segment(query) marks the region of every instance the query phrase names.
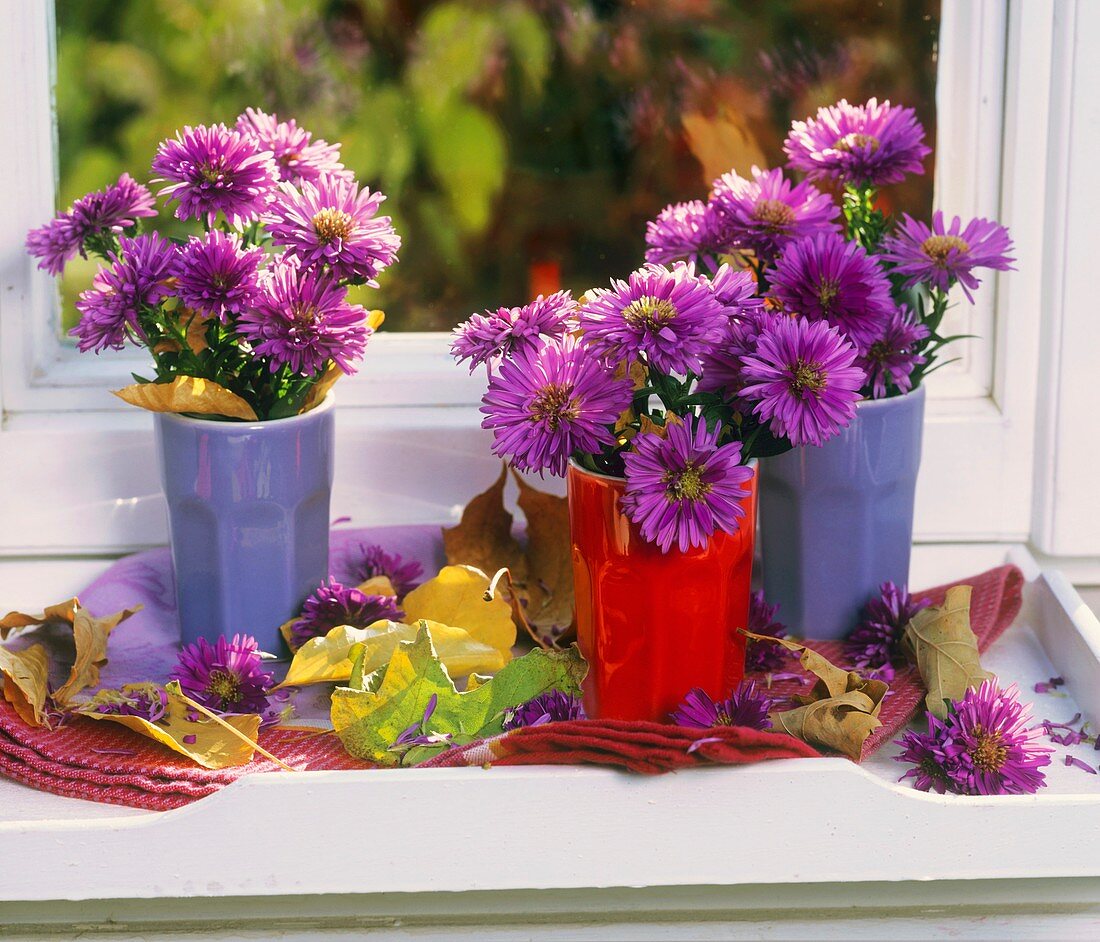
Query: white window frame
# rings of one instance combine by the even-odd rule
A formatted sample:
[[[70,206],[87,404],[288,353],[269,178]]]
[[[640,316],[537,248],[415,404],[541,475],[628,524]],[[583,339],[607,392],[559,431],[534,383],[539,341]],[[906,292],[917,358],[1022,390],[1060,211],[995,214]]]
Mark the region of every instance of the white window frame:
[[[1020,271],[987,277],[978,306],[953,313],[982,339],[961,344],[962,360],[932,378],[918,501],[917,538],[937,542],[1020,541],[1028,538],[1031,527],[1038,333],[1046,205],[1035,178],[1047,179],[1046,121],[1052,70],[1053,9],[1050,3],[991,0],[944,0],[939,55],[936,202],[950,215],[982,215],[1009,223],[1016,239]],[[165,540],[149,417],[108,395],[148,362],[136,356],[83,356],[57,339],[57,287],[23,252],[25,233],[52,215],[56,190],[55,129],[52,102],[53,10],[51,0],[0,0],[0,117],[9,139],[8,169],[0,178],[0,407],[0,520],[0,554],[115,553]],[[495,473],[486,435],[478,429],[481,379],[450,363],[447,334],[382,333],[373,342],[361,374],[338,385],[340,434],[335,509],[362,524],[444,520]]]

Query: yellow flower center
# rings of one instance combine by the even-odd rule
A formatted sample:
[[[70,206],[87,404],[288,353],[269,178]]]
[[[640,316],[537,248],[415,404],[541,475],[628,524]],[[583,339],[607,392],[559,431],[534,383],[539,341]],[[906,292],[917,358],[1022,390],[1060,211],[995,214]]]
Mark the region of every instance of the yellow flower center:
[[[205,182],[212,184],[218,182],[222,175],[221,169],[210,164],[204,164],[199,167],[199,172]]]
[[[1001,733],[996,731],[987,732],[980,726],[974,726],[973,733],[977,743],[969,753],[975,767],[986,772],[996,772],[1001,769],[1007,759],[1007,749],[1001,742]]]
[[[873,136],[852,132],[838,139],[834,145],[834,149],[845,152],[850,152],[856,148],[869,148],[872,153],[876,152],[880,146],[879,140]]]
[[[819,302],[824,313],[828,314],[834,301],[839,293],[839,285],[837,281],[831,280],[819,282],[817,294]]]
[[[669,471],[663,476],[666,487],[666,497],[671,502],[682,500],[700,500],[708,494],[712,488],[711,484],[702,480],[702,470],[690,462],[684,469],[677,471]]]
[[[670,301],[649,296],[644,296],[632,302],[623,311],[622,315],[627,324],[633,327],[640,328],[653,332],[657,332],[676,318],[677,312],[675,307]]]
[[[313,305],[305,304],[294,305],[292,311],[293,317],[296,323],[303,326],[307,326],[313,323],[316,317],[317,310]]]
[[[782,231],[787,229],[795,223],[795,214],[791,207],[780,200],[772,199],[760,199],[753,208],[753,218],[762,223],[771,231]]]
[[[530,408],[530,413],[535,420],[543,422],[549,431],[555,431],[565,421],[577,419],[578,409],[571,384],[562,384],[552,383],[543,387],[532,402]]]
[[[225,703],[238,703],[242,698],[239,679],[233,674],[219,669],[215,669],[210,672],[207,688],[207,692],[218,697]]]
[[[801,395],[805,391],[818,392],[825,386],[826,376],[818,363],[806,363],[799,358],[792,370],[789,385],[790,390],[797,395]]]
[[[937,266],[941,267],[945,265],[952,250],[957,250],[959,254],[965,254],[969,252],[969,246],[967,242],[958,236],[948,235],[932,235],[922,242],[921,249]]]
[[[353,219],[351,215],[340,210],[327,208],[319,211],[312,219],[312,225],[319,240],[322,244],[329,244],[339,239],[347,239],[353,228]]]

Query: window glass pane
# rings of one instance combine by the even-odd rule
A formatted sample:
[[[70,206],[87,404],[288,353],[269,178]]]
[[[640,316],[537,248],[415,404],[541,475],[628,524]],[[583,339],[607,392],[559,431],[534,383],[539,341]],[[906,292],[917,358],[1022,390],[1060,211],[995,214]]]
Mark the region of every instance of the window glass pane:
[[[154,145],[181,125],[233,120],[248,105],[294,117],[317,136],[343,143],[343,161],[366,183],[385,192],[405,248],[368,303],[387,309],[389,330],[445,330],[476,308],[524,302],[532,293],[566,287],[582,290],[636,267],[643,255],[645,222],[670,201],[702,197],[711,179],[727,169],[782,162],[782,142],[788,123],[838,99],[888,98],[914,106],[934,145],[935,54],[939,22],[939,0],[549,0],[435,0],[57,0],[58,56],[57,98],[62,205],[128,171],[147,182]],[[885,192],[886,208],[927,213],[932,195],[931,156],[927,174]],[[73,263],[64,281],[66,324],[72,321],[74,296],[90,282],[94,265]],[[181,235],[189,223],[164,226]]]

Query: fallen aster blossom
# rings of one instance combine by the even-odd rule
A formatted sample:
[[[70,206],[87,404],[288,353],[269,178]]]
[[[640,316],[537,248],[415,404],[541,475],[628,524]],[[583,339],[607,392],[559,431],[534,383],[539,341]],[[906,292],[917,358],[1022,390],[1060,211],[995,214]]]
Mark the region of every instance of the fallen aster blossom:
[[[263,149],[271,151],[281,179],[297,186],[306,181],[316,183],[322,174],[351,179],[352,175],[340,161],[340,145],[328,143],[322,139],[313,140],[310,132],[298,126],[295,120],[280,121],[276,115],[266,113],[258,109],[248,108],[237,118],[236,127],[238,131],[257,140]]]
[[[345,586],[331,578],[328,583],[320,586],[305,600],[300,618],[291,624],[290,633],[294,648],[299,648],[312,638],[324,636],[332,629],[341,626],[365,628],[379,621],[401,621],[405,615],[394,597],[382,595],[368,595],[356,588]]]
[[[176,291],[181,302],[188,307],[219,318],[223,323],[228,321],[229,314],[239,314],[250,308],[258,293],[258,270],[265,253],[261,247],[245,248],[238,235],[225,233],[218,229],[213,229],[202,237],[192,236],[180,252],[178,261]]]
[[[504,361],[498,373],[491,377],[480,411],[486,416],[481,427],[494,431],[493,454],[511,460],[516,470],[564,475],[570,456],[575,452],[596,452],[615,441],[610,427],[631,401],[631,381],[615,378],[589,347],[580,345],[568,335],[556,341],[545,342],[536,350],[520,350],[514,358]]]
[[[539,726],[546,723],[582,719],[587,718],[582,703],[576,696],[557,690],[551,690],[504,712],[503,729],[508,731],[525,727]]]
[[[376,277],[396,260],[401,241],[389,216],[377,216],[377,211],[386,197],[381,193],[359,188],[356,182],[342,177],[321,176],[315,184],[306,180],[299,188],[285,182],[280,184],[263,220],[274,244],[285,247],[287,255],[299,258],[304,268],[323,266],[339,278],[377,287]]]
[[[1078,712],[1065,724],[1055,723],[1046,719],[1040,724],[1049,739],[1058,744],[1068,746],[1091,741],[1086,731],[1088,723],[1084,724],[1079,730],[1074,728],[1074,724],[1080,721],[1082,715]],[[1055,730],[1062,730],[1065,732],[1055,732]]]
[[[790,653],[780,645],[747,638],[745,654],[745,673],[773,673],[783,666],[790,657]],[[775,619],[780,605],[767,605],[763,590],[751,593],[748,623],[748,630],[753,633],[778,638],[785,638],[788,634],[787,626]]]
[[[417,587],[423,572],[423,565],[415,560],[405,561],[399,554],[386,552],[383,547],[377,544],[360,544],[361,557],[353,566],[354,577],[361,583],[373,578],[381,576],[387,577],[400,599]]]
[[[724,230],[720,214],[713,204],[694,200],[668,205],[656,218],[647,224],[645,239],[648,247],[644,256],[647,262],[665,265],[684,260],[700,264],[713,271],[719,256],[730,250],[730,240]]]
[[[390,751],[404,753],[417,746],[445,745],[449,747],[452,743],[452,733],[433,733],[427,726],[438,704],[438,698],[437,694],[432,694],[428,701],[422,718],[398,734],[390,748]]]
[[[1037,682],[1033,688],[1034,692],[1039,693],[1047,693],[1064,685],[1066,681],[1061,677],[1051,677],[1047,682]]]
[[[807,444],[820,445],[849,424],[854,416],[865,374],[855,363],[856,349],[837,329],[822,321],[812,322],[803,318],[777,317],[760,335],[755,353],[742,359],[742,370],[746,384],[741,391],[741,397],[755,402],[754,412],[770,425],[776,435],[788,438],[793,446]]]
[[[943,765],[944,758],[941,747],[944,734],[944,726],[933,714],[926,713],[928,728],[926,733],[909,730],[895,743],[903,747],[903,753],[894,757],[896,761],[911,763],[913,767],[906,771],[898,781],[903,781],[907,778],[914,778],[913,786],[919,790],[926,791],[933,790],[942,795],[949,790],[954,791],[954,782]]]
[[[1068,767],[1074,766],[1094,775],[1097,775],[1097,769],[1078,758],[1067,754],[1064,758],[1064,764]]]
[[[870,600],[863,610],[861,621],[846,640],[845,646],[854,670],[872,671],[884,680],[892,680],[894,675],[894,663],[900,656],[900,640],[905,629],[914,615],[930,604],[928,600],[911,598],[905,586],[898,587],[890,580],[880,585],[880,595]]]
[[[572,330],[577,305],[569,291],[559,291],[547,297],[540,296],[534,301],[521,307],[503,308],[482,314],[476,313],[454,329],[451,352],[457,363],[470,359],[470,373],[483,363],[491,370],[501,359],[513,356],[520,350],[536,350],[542,339],[559,339]]]
[[[186,127],[160,144],[152,164],[155,180],[166,184],[158,193],[179,204],[174,214],[180,219],[199,219],[212,227],[220,211],[232,227],[242,228],[254,221],[266,207],[273,195],[279,173],[269,150],[264,150],[256,139],[219,124],[208,126]]]
[[[998,223],[980,218],[973,219],[963,228],[959,217],[955,215],[949,227],[945,228],[943,211],[935,211],[931,226],[904,214],[895,232],[883,240],[881,259],[895,265],[893,274],[903,277],[906,288],[924,283],[946,293],[956,283],[960,284],[968,300],[973,303],[972,291],[979,287],[981,281],[972,273],[977,267],[1003,271],[1013,270],[1013,245],[1007,229]]]
[[[750,181],[731,171],[714,180],[710,202],[723,221],[723,227],[734,246],[751,251],[760,259],[769,262],[786,245],[793,240],[811,237],[823,232],[836,232],[839,208],[829,194],[820,192],[808,182],[791,183],[780,168],[762,170],[754,165]]]
[[[888,100],[880,103],[873,97],[863,105],[852,105],[843,99],[832,106],[819,108],[815,118],[794,122],[784,145],[790,168],[807,172],[811,178],[831,178],[847,184],[876,186],[900,182],[906,174],[923,174],[923,161],[932,150],[924,144],[924,131],[912,108],[891,105]]]
[[[775,703],[771,698],[756,692],[755,682],[741,684],[727,699],[716,702],[701,688],[693,688],[685,697],[679,708],[669,715],[678,726],[706,729],[721,726],[739,726],[759,730],[769,729],[772,725],[767,714]]]
[[[187,696],[213,712],[225,714],[258,714],[267,719],[273,708],[266,691],[273,685],[273,675],[266,671],[255,639],[247,635],[234,635],[231,640],[221,636],[212,645],[204,637],[182,649],[169,679],[178,681],[182,690]]]
[[[916,352],[918,343],[928,337],[930,332],[927,326],[914,320],[906,306],[899,306],[885,324],[879,338],[861,350],[856,363],[866,371],[873,398],[886,398],[889,383],[900,393],[909,392],[912,387],[911,373],[917,365],[925,363],[927,359]]]
[[[735,441],[719,446],[720,427],[710,431],[705,420],[689,415],[680,422],[667,424],[662,433],[646,432],[633,438],[633,450],[624,453],[625,489],[620,501],[621,510],[638,526],[644,539],[657,545],[666,553],[675,544],[681,552],[706,545],[717,530],[734,534],[746,512],[742,502],[750,493],[743,485],[753,477],[753,470],[740,463],[742,443]]]
[[[298,375],[313,376],[321,372],[331,360],[346,374],[356,373],[355,363],[362,357],[373,330],[367,325],[365,309],[347,302],[347,289],[339,284],[334,276],[320,269],[302,269],[293,258],[284,258],[260,273],[259,290],[250,309],[240,315],[237,330],[252,346],[255,354],[269,358],[272,374],[286,365]]]
[[[107,715],[124,715],[141,717],[151,723],[159,722],[167,714],[169,701],[167,691],[158,685],[150,683],[146,684],[132,684],[117,692],[117,697],[96,703],[93,708],[96,713]]]
[[[848,241],[837,232],[826,232],[814,238],[792,242],[782,254],[770,275],[772,292],[787,314],[799,314],[812,321],[824,320],[840,329],[858,346],[867,347],[880,338],[895,311],[888,277],[878,261],[856,242]]]
[[[586,341],[597,354],[616,361],[631,360],[643,354],[651,365],[663,373],[699,372],[700,356],[721,339],[725,321],[723,306],[716,298],[709,282],[695,275],[693,266],[679,263],[671,269],[652,264],[633,272],[626,281],[612,279],[612,289],[593,289],[580,309],[579,320]]]

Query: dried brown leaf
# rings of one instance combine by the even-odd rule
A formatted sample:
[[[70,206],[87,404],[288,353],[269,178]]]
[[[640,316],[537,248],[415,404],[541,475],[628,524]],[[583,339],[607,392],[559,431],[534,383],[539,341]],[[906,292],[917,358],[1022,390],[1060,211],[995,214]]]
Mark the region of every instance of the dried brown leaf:
[[[45,706],[48,694],[48,676],[49,662],[45,648],[38,643],[16,653],[0,646],[0,673],[4,678],[3,691],[5,699],[11,704],[19,716],[29,725],[38,726],[45,724]]]
[[[902,636],[902,649],[917,666],[928,693],[926,699],[926,709],[940,719],[946,718],[949,701],[961,699],[967,689],[978,686],[992,675],[981,667],[976,637],[970,626],[970,606],[972,586],[954,586],[947,591],[943,605],[924,608],[913,617]]]
[[[255,411],[245,400],[218,384],[198,377],[180,376],[168,383],[145,383],[128,386],[113,392],[116,396],[131,404],[156,412],[218,415],[250,421],[258,420]]]
[[[502,568],[509,568],[517,582],[524,583],[527,567],[522,548],[512,534],[513,515],[505,509],[503,497],[507,476],[507,467],[503,464],[499,477],[488,489],[474,497],[465,507],[459,525],[442,529],[447,564],[472,566],[486,573],[493,573]]]
[[[73,635],[75,647],[75,659],[66,683],[54,695],[55,701],[62,706],[70,704],[74,696],[81,691],[99,683],[100,668],[107,662],[107,646],[110,633],[119,625],[141,609],[141,605],[100,618],[94,617],[85,609],[77,607],[73,624]]]
[[[63,602],[49,606],[40,614],[30,614],[13,611],[4,616],[0,621],[0,639],[6,639],[11,632],[18,629],[46,624],[52,622],[64,622],[72,625],[80,602],[74,597]]]
[[[571,544],[567,499],[539,491],[528,484],[520,475],[513,472],[519,491],[518,503],[527,520],[527,552],[528,596],[527,619],[536,629],[555,629],[559,635],[572,625],[574,618],[574,591]]]

